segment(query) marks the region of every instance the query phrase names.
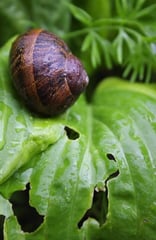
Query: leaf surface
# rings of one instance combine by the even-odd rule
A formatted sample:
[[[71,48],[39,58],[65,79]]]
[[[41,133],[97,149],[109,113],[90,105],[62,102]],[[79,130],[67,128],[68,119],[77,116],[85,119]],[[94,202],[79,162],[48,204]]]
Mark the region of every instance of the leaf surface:
[[[155,86],[147,86],[140,84],[132,84],[114,78],[103,81],[96,90],[91,104],[87,104],[83,95],[64,115],[54,119],[44,119],[32,114],[20,100],[12,85],[8,72],[8,57],[11,41],[1,50],[0,58],[1,70],[0,75],[0,120],[1,124],[0,137],[1,142],[0,157],[0,179],[1,183],[0,192],[3,197],[2,204],[7,204],[11,194],[18,190],[23,190],[26,184],[30,182],[30,204],[35,207],[38,213],[44,216],[44,221],[38,229],[31,233],[23,232],[13,212],[8,213],[1,210],[0,214],[5,215],[4,234],[6,239],[12,239],[12,235],[16,239],[53,239],[58,240],[63,239],[111,240],[118,239],[154,240],[156,223],[156,193],[155,189],[156,173],[155,169],[156,161],[156,150],[155,146],[156,138],[156,95]]]

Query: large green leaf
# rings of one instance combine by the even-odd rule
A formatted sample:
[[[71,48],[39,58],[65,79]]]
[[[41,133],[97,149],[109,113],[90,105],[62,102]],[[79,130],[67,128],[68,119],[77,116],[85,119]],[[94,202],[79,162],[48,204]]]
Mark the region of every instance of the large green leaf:
[[[33,240],[52,239],[57,240],[64,239],[112,240],[117,239],[154,240],[156,224],[156,192],[155,187],[156,177],[155,164],[156,149],[155,145],[156,139],[156,94],[155,87],[128,83],[115,78],[104,80],[96,90],[91,104],[87,104],[83,96],[63,115],[54,119],[45,119],[31,114],[18,97],[13,87],[9,76],[8,63],[8,57],[11,41],[0,51],[0,64],[1,68],[0,75],[0,141],[1,145],[0,154],[0,191],[1,195],[0,204],[0,215],[5,215],[4,232],[5,239],[22,239]],[[29,233],[22,231],[14,212],[10,210],[10,205],[8,201],[13,193],[18,190],[23,190],[28,182],[30,183],[30,204],[36,209],[39,214],[44,216],[44,221],[36,231]],[[3,207],[7,206],[8,210],[4,211]]]

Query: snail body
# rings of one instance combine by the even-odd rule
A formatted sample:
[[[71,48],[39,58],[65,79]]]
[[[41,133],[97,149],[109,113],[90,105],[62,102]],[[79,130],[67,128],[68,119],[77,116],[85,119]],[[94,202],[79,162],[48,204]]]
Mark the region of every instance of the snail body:
[[[18,37],[12,45],[10,53],[10,66],[12,78],[16,89],[29,107],[34,111],[41,114],[54,116],[62,113],[74,103],[82,92],[84,91],[88,83],[88,78],[87,74],[79,60],[72,54],[65,42],[52,33],[46,31],[41,29],[34,29]]]

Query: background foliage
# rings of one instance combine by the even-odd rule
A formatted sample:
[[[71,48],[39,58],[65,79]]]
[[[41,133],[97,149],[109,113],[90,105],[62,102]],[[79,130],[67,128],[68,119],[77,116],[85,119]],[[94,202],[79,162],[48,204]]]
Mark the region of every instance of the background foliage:
[[[155,188],[156,150],[155,146],[156,138],[156,89],[154,81],[156,60],[155,51],[156,27],[155,5],[154,1],[139,0],[135,1],[122,0],[112,1],[107,0],[87,1],[50,1],[46,0],[32,1],[19,0],[13,1],[8,0],[0,2],[0,31],[1,35],[0,66],[0,203],[0,219],[1,239],[43,239],[67,239],[110,240],[119,239],[154,240],[156,223],[156,193]],[[74,53],[81,59],[90,77],[90,82],[86,94],[80,97],[74,106],[61,116],[53,119],[41,117],[33,114],[23,105],[13,87],[9,73],[9,52],[14,36],[23,32],[32,27],[41,27],[57,34],[67,42]],[[127,81],[122,79],[123,77],[127,77]],[[135,81],[140,83],[129,83]]]

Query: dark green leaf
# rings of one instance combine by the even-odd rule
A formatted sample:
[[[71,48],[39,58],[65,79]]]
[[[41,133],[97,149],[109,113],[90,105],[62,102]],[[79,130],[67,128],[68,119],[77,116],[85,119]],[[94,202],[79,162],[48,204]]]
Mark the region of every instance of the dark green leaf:
[[[78,20],[86,25],[90,25],[92,21],[92,20],[91,16],[85,11],[82,9],[73,5],[74,4],[68,4],[68,6],[71,12],[76,19],[78,19]]]

